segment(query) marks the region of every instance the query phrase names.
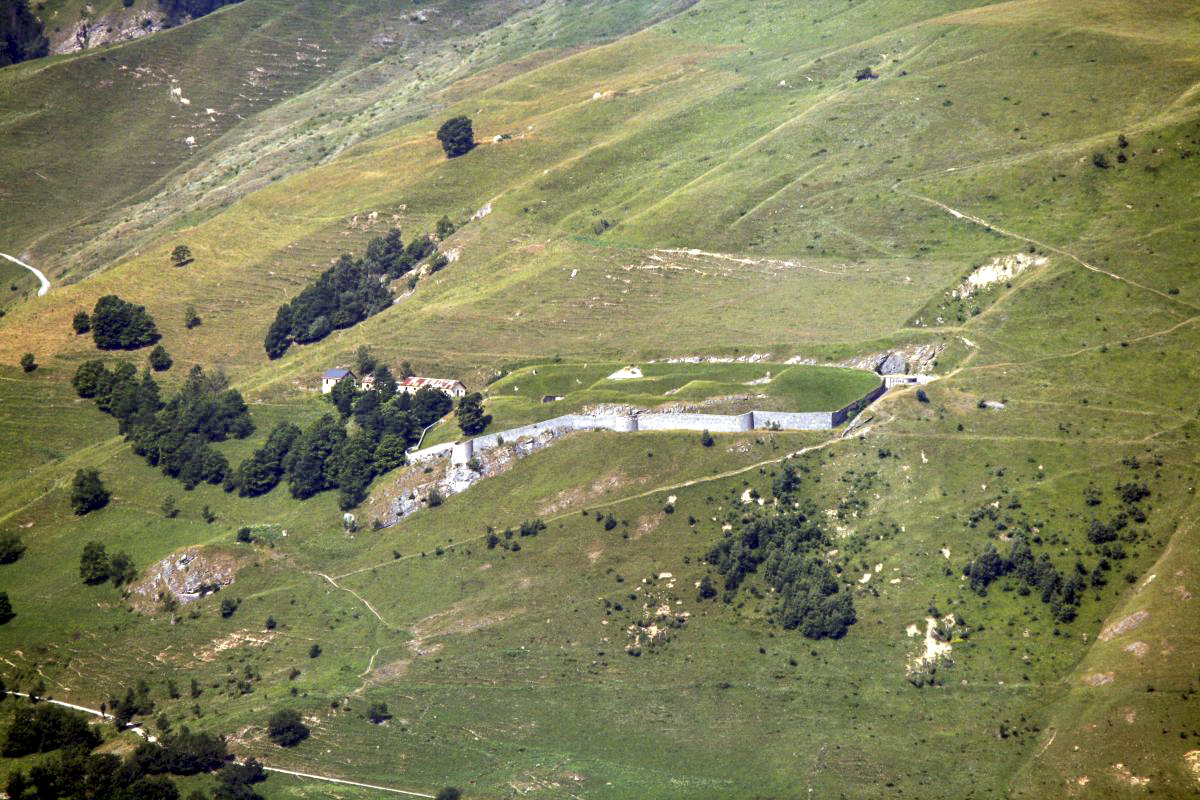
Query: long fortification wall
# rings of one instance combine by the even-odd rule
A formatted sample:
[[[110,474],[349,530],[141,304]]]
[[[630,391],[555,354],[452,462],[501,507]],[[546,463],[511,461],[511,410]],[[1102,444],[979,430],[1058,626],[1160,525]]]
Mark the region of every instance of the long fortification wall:
[[[754,428],[777,428],[781,430],[827,430],[838,426],[834,421],[835,412],[790,412],[754,411]]]
[[[633,415],[596,415],[572,414],[480,436],[458,445],[448,443],[432,446],[409,454],[410,463],[454,455],[460,460],[524,438],[548,434],[557,436],[576,431],[607,430],[621,432],[682,430],[707,431],[718,433],[747,432],[756,429],[801,430],[830,430],[836,428],[887,391],[888,385],[882,384],[862,398],[834,412],[795,412],[753,411],[738,415],[720,415],[689,413],[650,412]]]

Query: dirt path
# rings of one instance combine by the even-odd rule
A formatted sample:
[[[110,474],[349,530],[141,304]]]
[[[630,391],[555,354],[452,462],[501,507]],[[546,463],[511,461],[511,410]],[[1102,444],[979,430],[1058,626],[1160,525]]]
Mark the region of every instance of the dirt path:
[[[941,209],[957,219],[964,220],[996,232],[1008,237],[1066,257],[1088,270],[1134,287],[1157,295],[1175,305],[1179,305],[1195,310],[1200,310],[1200,306],[1193,304],[1167,293],[1091,264],[1069,251],[1005,229],[979,217],[955,209],[946,204],[934,199],[902,190],[899,182],[893,185],[893,190],[903,195],[926,203]]]
[[[40,282],[40,286],[37,292],[37,296],[44,296],[49,290],[51,285],[45,274],[38,269],[10,255],[4,253],[0,253],[1,257],[24,268],[33,272]]]

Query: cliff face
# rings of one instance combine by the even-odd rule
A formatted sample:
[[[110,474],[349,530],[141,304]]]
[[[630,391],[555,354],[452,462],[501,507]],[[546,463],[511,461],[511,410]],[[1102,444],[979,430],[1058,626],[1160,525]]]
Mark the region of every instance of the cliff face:
[[[128,8],[120,7],[107,13],[95,14],[89,11],[91,4],[82,7],[81,13],[71,18],[64,9],[53,17],[43,20],[53,54],[66,54],[103,45],[136,39],[163,29],[166,16],[154,3],[138,3]],[[64,17],[71,22],[64,22]]]

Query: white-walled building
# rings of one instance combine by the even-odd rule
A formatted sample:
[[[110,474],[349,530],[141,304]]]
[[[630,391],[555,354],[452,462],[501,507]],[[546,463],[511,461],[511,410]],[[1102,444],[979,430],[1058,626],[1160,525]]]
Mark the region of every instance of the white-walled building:
[[[441,390],[454,398],[460,398],[467,393],[466,386],[456,379],[442,379],[413,376],[400,380],[397,385],[397,391],[413,394],[422,388],[428,387]]]
[[[323,374],[321,382],[321,392],[328,395],[338,383],[347,378],[348,378],[357,385],[357,380],[352,371],[342,368],[329,369]]]

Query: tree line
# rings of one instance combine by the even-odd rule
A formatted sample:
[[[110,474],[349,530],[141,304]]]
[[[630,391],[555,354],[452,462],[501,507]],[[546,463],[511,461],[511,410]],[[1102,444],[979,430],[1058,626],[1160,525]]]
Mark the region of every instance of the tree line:
[[[253,758],[241,765],[233,761],[223,737],[205,733],[194,733],[184,726],[154,742],[144,741],[125,759],[111,753],[91,753],[103,739],[84,714],[51,704],[17,704],[1,752],[7,758],[59,751],[58,758],[37,763],[27,771],[13,770],[7,779],[6,794],[12,800],[179,800],[181,793],[170,777],[215,773],[217,786],[211,796],[199,789],[187,795],[192,800],[262,800],[252,786],[268,779],[262,765]]]
[[[326,414],[304,430],[289,421],[277,424],[261,447],[234,469],[212,443],[232,438],[247,438],[255,429],[242,394],[231,388],[222,372],[208,373],[194,365],[181,389],[165,404],[158,386],[148,370],[139,374],[133,365],[123,361],[110,370],[100,359],[82,363],[72,380],[79,397],[94,399],[99,409],[113,416],[135,452],[189,489],[207,481],[246,498],[266,494],[286,478],[292,496],[302,500],[326,490],[338,489],[343,510],[360,504],[372,479],[405,463],[405,451],[419,440],[422,430],[446,415],[454,405],[448,394],[428,386],[411,395],[396,391],[396,381],[386,374],[375,391],[357,391],[350,380],[341,382],[329,396],[339,414]],[[77,513],[86,513],[107,503],[110,496],[94,470],[83,470],[77,475],[71,499]],[[93,582],[117,577],[97,568]],[[356,423],[353,434],[346,432],[350,418]]]
[[[375,390],[357,391],[351,380],[342,380],[329,396],[339,415],[324,415],[303,432],[292,423],[281,422],[272,431],[266,443],[235,470],[226,483],[227,490],[237,490],[241,496],[254,496],[267,493],[286,478],[293,498],[305,499],[323,491],[338,489],[340,507],[345,510],[355,507],[365,499],[367,487],[374,478],[404,464],[406,450],[419,441],[422,430],[445,416],[453,405],[446,392],[427,386],[412,394],[395,392],[395,380],[377,381]],[[352,419],[355,424],[353,434],[347,433],[347,423]]]
[[[193,367],[180,390],[166,403],[162,402],[160,389],[148,370],[139,375],[132,364],[120,362],[110,371],[100,359],[81,364],[71,381],[80,397],[94,399],[99,409],[117,418],[119,431],[132,443],[133,451],[190,489],[203,482],[221,484],[230,472],[227,460],[211,443],[248,436],[255,430],[241,392],[229,388],[227,379],[220,370],[207,375],[199,365]]]
[[[710,549],[706,559],[724,579],[724,601],[731,604],[750,575],[761,572],[762,578],[776,593],[778,599],[771,615],[773,621],[788,630],[796,629],[810,639],[841,638],[856,620],[852,593],[841,588],[824,555],[831,543],[829,536],[815,521],[793,507],[790,495],[800,487],[800,479],[791,463],[784,462],[782,475],[775,481],[774,491],[780,510],[742,522],[741,531],[730,531]],[[700,586],[702,598],[716,596],[716,591],[707,575]]]
[[[363,257],[356,259],[349,254],[343,254],[334,265],[325,271],[290,302],[281,306],[264,339],[264,348],[271,359],[281,358],[292,342],[305,343],[319,341],[335,330],[347,328],[390,307],[393,297],[385,282],[398,278],[411,271],[437,249],[433,239],[427,235],[416,237],[405,247],[399,229],[392,229],[386,235],[374,238],[369,242]]]
[[[29,7],[28,0],[0,0],[0,68],[27,60],[46,56],[49,51],[49,43],[42,23]]]

